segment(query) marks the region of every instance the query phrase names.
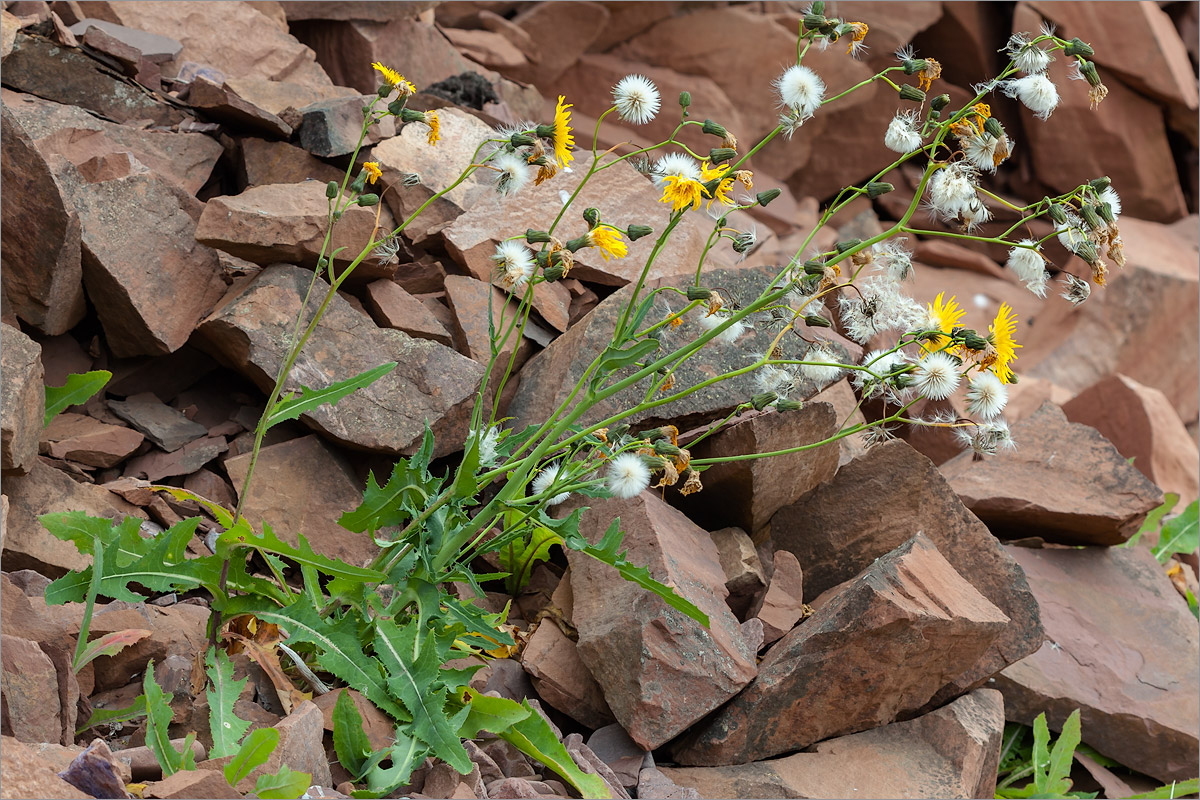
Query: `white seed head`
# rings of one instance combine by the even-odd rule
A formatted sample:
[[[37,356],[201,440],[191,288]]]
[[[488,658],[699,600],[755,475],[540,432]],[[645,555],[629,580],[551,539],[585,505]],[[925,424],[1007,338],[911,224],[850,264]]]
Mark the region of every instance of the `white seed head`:
[[[1034,239],[1022,239],[1020,247],[1015,247],[1010,250],[1007,266],[1011,269],[1016,277],[1023,282],[1029,290],[1039,297],[1044,297],[1046,292],[1046,286],[1049,276],[1045,268],[1045,258],[1039,253],[1040,247]]]
[[[1010,79],[1000,83],[1000,88],[1008,97],[1017,99],[1040,119],[1046,120],[1058,105],[1059,97],[1056,86],[1043,73],[1035,73],[1018,78]]]
[[[627,499],[637,496],[650,485],[651,472],[638,454],[626,452],[613,459],[608,468],[606,479],[606,483],[609,490],[616,498]]]
[[[661,102],[659,90],[652,81],[642,75],[632,74],[621,79],[613,90],[614,103],[621,119],[640,125],[651,121],[657,115]]]
[[[522,289],[534,274],[536,266],[534,255],[524,244],[517,240],[506,240],[497,245],[493,259],[497,264],[497,269],[505,285],[510,288]]]
[[[980,455],[993,455],[1002,450],[1015,450],[1016,444],[1012,437],[1011,432],[1006,422],[1001,419],[997,419],[972,426],[955,429],[955,434],[961,445]]]
[[[1099,202],[1108,204],[1115,220],[1120,216],[1122,208],[1121,199],[1117,192],[1110,186],[1099,193]]]
[[[905,154],[920,148],[922,141],[917,122],[918,118],[916,112],[910,110],[897,113],[889,124],[885,136],[884,143],[887,148],[898,153]]]
[[[920,361],[912,374],[915,380],[915,385],[922,394],[932,400],[941,400],[950,396],[957,389],[960,377],[958,371],[959,365],[953,357],[943,352],[936,352],[928,355]]]
[[[803,359],[806,363],[798,365],[798,371],[802,377],[821,386],[827,385],[839,379],[844,371],[839,358],[828,345],[821,343],[810,347]]]
[[[667,177],[674,176],[696,181],[700,181],[702,175],[699,164],[688,155],[680,153],[668,153],[657,159],[651,171],[652,178],[656,186],[662,188]]]
[[[810,68],[799,64],[787,69],[774,83],[783,105],[793,110],[802,120],[811,117],[820,106],[825,92],[825,85],[821,78]]]
[[[969,379],[966,395],[967,407],[970,413],[986,420],[990,420],[996,417],[1003,411],[1008,399],[1008,393],[1004,384],[997,376],[990,372],[982,372],[976,374]]]
[[[973,202],[977,201],[976,192],[977,171],[972,165],[960,161],[938,170],[929,181],[929,196],[932,207],[947,220],[957,219]]]
[[[731,344],[735,342],[748,327],[740,320],[733,323],[715,338],[715,339]],[[707,331],[714,330],[730,318],[721,312],[699,316],[699,324]]]
[[[561,469],[559,464],[555,463],[542,470],[533,480],[532,485],[534,494],[541,494],[550,489],[560,474]],[[557,505],[567,500],[571,492],[563,492],[553,496],[546,501],[547,506]]]
[[[510,196],[519,192],[529,183],[532,171],[525,158],[516,153],[510,152],[500,152],[492,159],[491,165],[499,170],[495,184],[497,192],[502,196]]]
[[[1024,33],[1014,33],[1010,38],[1006,46],[1007,55],[1012,60],[1020,71],[1031,74],[1043,72],[1053,59],[1050,54],[1037,45],[1031,44],[1032,37]]]

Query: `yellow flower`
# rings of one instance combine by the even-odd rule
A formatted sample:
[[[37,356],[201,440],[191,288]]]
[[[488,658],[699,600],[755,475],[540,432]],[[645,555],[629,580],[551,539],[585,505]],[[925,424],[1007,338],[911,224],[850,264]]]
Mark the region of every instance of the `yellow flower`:
[[[861,22],[849,22],[850,31],[848,35],[849,40],[846,53],[851,54],[856,54],[866,47],[861,44],[869,30],[868,24]]]
[[[622,240],[619,232],[612,228],[604,226],[597,226],[587,234],[588,244],[599,249],[605,261],[609,260],[610,255],[620,258],[624,258],[628,251],[627,244]]]
[[[931,58],[927,58],[925,67],[917,73],[919,88],[925,91],[929,91],[933,80],[938,79],[941,75],[942,69],[940,63]]]
[[[663,194],[660,202],[672,204],[672,210],[678,212],[690,206],[694,209],[700,206],[705,193],[703,185],[699,182],[679,175],[669,175],[664,178]]]
[[[379,62],[373,62],[371,66],[381,74],[385,82],[399,90],[401,95],[410,96],[416,93],[415,87],[398,72],[386,66]]]
[[[709,166],[709,162],[705,160],[701,165],[703,183],[707,183],[715,180],[719,180],[711,196],[706,188],[703,195],[712,198],[708,204],[710,208],[714,199],[725,205],[734,205],[733,199],[729,197],[728,193],[732,187],[735,179],[732,175],[725,177],[729,169],[728,165]]]
[[[1000,308],[994,321],[990,327],[989,342],[994,350],[987,355],[982,363],[984,367],[989,367],[995,375],[1005,383],[1011,383],[1013,376],[1009,364],[1017,358],[1015,350],[1023,346],[1016,343],[1013,337],[1017,324],[1017,318],[1011,307],[1005,302]]]
[[[953,295],[949,300],[944,301],[944,292],[938,295],[933,303],[928,306],[930,329],[939,330],[943,334],[925,344],[929,352],[935,352],[942,349],[950,341],[948,336],[959,324],[965,314],[964,310],[959,307]]]
[[[440,122],[436,111],[428,111],[425,115],[425,121],[429,128],[427,138],[428,144],[432,146],[437,144],[440,139]]]
[[[574,158],[570,151],[575,147],[570,125],[571,114],[568,109],[572,108],[573,104],[565,104],[565,96],[559,95],[556,108],[554,122],[554,145],[555,157],[561,167],[565,169]]]
[[[381,177],[382,173],[378,163],[376,162],[364,162],[363,167],[367,175],[367,182],[373,185]]]

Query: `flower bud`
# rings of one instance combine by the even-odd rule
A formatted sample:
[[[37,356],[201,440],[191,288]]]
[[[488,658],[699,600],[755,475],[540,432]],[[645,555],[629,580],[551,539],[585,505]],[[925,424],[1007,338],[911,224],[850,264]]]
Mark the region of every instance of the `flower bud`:
[[[676,457],[682,455],[682,449],[672,444],[666,438],[654,441],[653,448],[654,452],[659,455]]]
[[[943,93],[933,98],[930,103],[931,107],[934,111],[940,111],[949,105],[951,99],[949,94]]]
[[[999,120],[994,117],[988,117],[984,124],[984,130],[993,137],[997,139],[1003,136],[1005,132]]]
[[[356,199],[356,204],[360,206],[372,206],[377,205],[379,201],[379,196],[376,194],[368,193],[359,195]]]
[[[371,112],[371,107],[368,105],[362,105],[361,110],[362,114],[365,118],[369,116]]]
[[[589,237],[585,235],[567,241],[565,245],[566,249],[573,253],[589,245]]]
[[[367,175],[366,171],[362,170],[352,182],[350,186],[351,191],[355,193],[360,193],[364,191],[366,185]]]
[[[928,63],[925,59],[905,59],[902,63],[903,71],[905,75],[913,75],[925,69]]]
[[[319,257],[317,265],[318,269],[322,270],[326,269],[329,265],[329,259],[326,257]]]
[[[400,116],[405,108],[407,97],[402,94],[397,99],[388,104],[387,108],[389,113],[393,116]]]
[[[721,125],[710,119],[706,119],[703,124],[702,129],[703,133],[716,136],[723,139],[727,137],[728,131]]]
[[[402,108],[399,115],[402,121],[406,123],[417,122],[421,122],[425,121],[426,117],[425,113],[411,109],[406,108]]]
[[[630,425],[622,423],[609,429],[608,434],[609,441],[613,441],[614,442],[627,435],[630,431]]]
[[[757,193],[756,198],[758,205],[764,207],[781,195],[781,190],[777,188],[774,188]]]
[[[531,228],[526,231],[525,237],[528,244],[546,243],[550,243],[551,239],[550,235],[546,232],[536,230]]]
[[[775,407],[779,412],[790,411],[794,411],[802,409],[805,405],[801,402],[785,398],[781,398],[776,401]]]
[[[1111,183],[1111,179],[1107,176],[1102,177],[1091,180],[1088,185],[1098,193],[1101,192],[1110,187]]]
[[[673,428],[659,427],[645,432],[642,436],[645,440],[652,443],[662,439],[671,439]]]
[[[835,243],[835,248],[839,254],[844,253],[862,244],[862,239],[853,238]]]
[[[820,15],[824,14],[825,4],[824,0],[814,0],[810,7],[810,13]]]
[[[826,26],[828,22],[822,13],[818,12],[814,9],[813,13],[807,14],[803,16],[803,25],[806,30],[815,30],[820,29]]]
[[[682,109],[687,110],[690,106],[692,101],[690,92],[685,90],[680,92],[679,98],[678,102]]]
[[[1084,60],[1080,64],[1079,68],[1081,73],[1091,87],[1097,87],[1102,83],[1096,67],[1093,62]]]
[[[1096,212],[1103,221],[1109,226],[1113,225],[1116,219],[1111,206],[1108,202],[1102,202],[1096,206]]]
[[[710,298],[712,293],[711,290],[702,287],[694,286],[689,286],[686,290],[686,296],[689,301],[706,301]]]
[[[805,324],[810,327],[816,327],[829,328],[832,326],[832,322],[828,319],[819,315],[810,314],[804,316]]]
[[[810,275],[819,276],[823,275],[825,270],[825,265],[822,261],[815,259],[811,259],[803,263],[803,268],[806,274]]]
[[[872,181],[867,184],[866,188],[869,199],[875,199],[884,194],[892,192],[895,188],[893,184],[887,182],[877,181]]]
[[[654,229],[649,226],[634,224],[626,228],[626,234],[630,241],[635,241],[639,239],[652,234]]]
[[[565,272],[563,265],[559,263],[544,268],[542,274],[546,281],[551,282],[556,282],[564,276]]]
[[[334,199],[338,196],[339,188],[337,181],[330,180],[327,184],[325,192],[327,199]]]
[[[1052,220],[1058,225],[1064,225],[1067,221],[1067,216],[1065,210],[1060,204],[1052,203],[1049,207],[1049,214]]]
[[[988,344],[987,340],[976,332],[967,330],[963,336],[963,342],[964,346],[973,351],[982,351],[988,348]]]
[[[926,98],[925,92],[915,87],[908,85],[902,85],[899,94],[900,99],[916,102],[923,102]]]
[[[551,262],[551,251],[542,250],[535,253],[535,259],[539,267],[545,269],[549,267]]]
[[[1083,205],[1080,210],[1080,213],[1087,225],[1093,230],[1099,230],[1106,226],[1102,224],[1095,206],[1089,205]]]
[[[767,392],[754,395],[751,399],[751,404],[754,409],[760,411],[778,399],[778,395],[774,392]]]
[[[589,207],[584,210],[582,215],[584,220],[588,223],[589,228],[593,228],[599,223],[599,210],[593,207]]]
[[[391,94],[393,89],[392,85],[386,82],[378,86],[377,91],[378,98],[385,99]]]
[[[713,165],[722,163],[736,157],[736,151],[730,148],[722,147],[710,149],[709,159]]]
[[[1095,263],[1098,259],[1098,255],[1095,247],[1089,239],[1083,239],[1073,244],[1073,252],[1090,265]]]
[[[1089,45],[1085,43],[1076,36],[1064,47],[1064,54],[1067,56],[1081,56],[1090,57],[1094,55],[1094,49]]]

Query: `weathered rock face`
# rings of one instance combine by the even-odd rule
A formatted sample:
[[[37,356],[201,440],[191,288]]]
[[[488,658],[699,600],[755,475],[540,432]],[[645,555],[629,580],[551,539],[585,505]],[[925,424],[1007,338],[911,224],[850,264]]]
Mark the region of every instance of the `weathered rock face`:
[[[0,178],[9,191],[0,198],[0,222],[6,231],[3,253],[5,295],[15,314],[45,333],[53,335],[65,332],[81,319],[85,311],[80,260],[80,223],[74,208],[63,196],[50,165],[39,151],[16,115],[10,112],[10,91],[4,92],[0,140],[3,156],[0,160]]]
[[[1194,618],[1153,557],[1143,548],[1030,549],[1011,547],[1010,552],[1024,569],[1040,606],[1048,640],[1037,653],[1003,670],[994,683],[1004,694],[1006,718],[1028,724],[1044,710],[1051,728],[1058,730],[1072,711],[1081,709],[1083,741],[1130,768],[1167,782],[1198,774],[1197,722],[1200,712],[1196,691],[1200,643]]]
[[[0,775],[6,786],[5,791],[13,796],[71,798],[85,799],[91,797],[57,775],[57,766],[39,754],[35,749],[10,736],[4,736],[0,754]]]
[[[58,741],[61,735],[60,701],[58,695],[58,682],[54,664],[35,642],[4,634],[0,650],[3,666],[0,677],[4,692],[4,712],[2,722],[6,731],[22,741],[37,743]]]
[[[825,606],[769,649],[759,666],[759,675],[738,696],[680,739],[671,752],[680,763],[699,765],[733,764],[759,760],[807,746],[822,739],[877,727],[921,708],[946,684],[974,666],[1009,621],[1007,617],[960,576],[921,533],[882,558],[837,593]]]
[[[770,644],[781,638],[793,628],[803,615],[803,572],[796,557],[785,549],[774,553],[772,575],[766,591],[752,613],[762,623],[764,631],[764,644]]]
[[[625,288],[612,294],[533,360],[522,373],[522,379],[508,412],[522,424],[546,418],[567,398],[580,376],[610,338],[632,289]],[[753,374],[744,374],[717,384],[709,385],[685,397],[627,418],[627,422],[642,425],[670,422],[683,430],[710,422],[716,417],[726,414],[758,392]],[[769,345],[774,336],[769,329],[748,328],[732,343],[715,338],[673,372],[677,379],[672,394],[727,372],[745,367]],[[749,268],[705,271],[705,285],[719,286],[743,305],[753,301],[775,276],[771,270]],[[641,402],[649,385],[644,381],[597,403],[580,421],[596,422]],[[699,322],[703,309],[688,315],[678,329],[664,329],[658,358],[697,338],[705,332]],[[804,344],[794,337],[787,337],[779,344],[785,358],[796,359],[806,352]],[[663,285],[682,286],[694,279],[694,274],[647,282],[646,292]],[[660,293],[644,324],[648,325],[666,318],[668,312]],[[814,393],[821,387],[801,384],[792,397],[802,398]],[[618,372],[615,381],[633,372]]]
[[[129,159],[123,169],[91,184],[82,172],[66,164],[66,191],[78,212],[82,224],[83,274],[90,302],[95,306],[111,351],[120,357],[167,354],[183,347],[199,319],[212,308],[225,289],[216,252],[195,241],[195,231],[204,205],[181,189],[163,181],[130,156],[120,156]]]
[[[1097,383],[1063,405],[1063,412],[1071,422],[1090,426],[1111,442],[1123,458],[1132,459],[1132,465],[1163,490],[1179,494],[1184,505],[1195,499],[1200,492],[1200,455],[1173,407],[1162,392],[1121,375],[1114,375]]]
[[[599,728],[611,723],[614,717],[605,700],[602,689],[593,677],[577,651],[576,645],[552,620],[546,619],[530,638],[522,652],[521,659],[522,665],[529,674],[538,693],[543,701],[589,728]]]
[[[938,710],[911,720],[894,723],[868,731],[827,740],[807,752],[759,763],[722,767],[662,768],[662,772],[676,784],[693,788],[704,797],[804,798],[843,797],[920,797],[965,798],[992,797],[994,791],[1004,725],[1004,701],[997,691],[980,688]]]
[[[103,468],[117,466],[139,448],[145,437],[136,431],[122,426],[108,424],[82,414],[59,413],[41,434],[39,445],[44,443],[47,451],[51,457],[70,460],[84,465]]]
[[[353,153],[358,145],[363,123],[363,108],[375,101],[378,109],[386,108],[386,104],[373,95],[367,96],[352,95],[317,101],[297,109],[299,142],[304,149],[316,156],[325,157],[347,156]],[[393,117],[385,117],[369,128],[363,142],[364,147],[395,135],[395,125]]]
[[[969,509],[989,526],[995,535],[1011,539],[1034,535],[1063,544],[1120,544],[1136,533],[1147,513],[1162,502],[1162,493],[1093,428],[1069,422],[1059,407],[1049,403],[1012,427],[1018,447],[1014,450],[976,461],[967,452],[941,466],[947,481]]]
[[[755,675],[754,655],[743,640],[737,620],[725,604],[725,579],[715,547],[708,534],[648,491],[631,499],[594,501],[579,530],[592,542],[598,542],[614,518],[621,518],[630,562],[648,567],[653,578],[672,586],[709,616],[708,628],[666,605],[661,599],[620,578],[613,569],[586,556],[569,551],[571,589],[574,597],[573,621],[579,632],[578,652],[602,688],[614,715],[636,743],[651,750],[670,740],[742,689]]]
[[[671,501],[695,519],[705,519],[709,525],[724,524],[740,526],[757,538],[777,510],[791,503],[832,476],[836,472],[839,452],[836,442],[813,449],[770,458],[726,462],[712,466],[703,473],[704,491],[685,497],[672,493]],[[825,403],[811,403],[796,412],[761,414],[731,426],[704,441],[690,452],[697,459],[772,452],[822,441],[835,434],[839,420],[832,405]]]
[[[971,511],[967,510],[932,463],[903,442],[895,441],[872,448],[862,456],[842,466],[836,476],[772,518],[771,533],[777,549],[793,552],[803,569],[806,595],[814,597],[850,578],[921,530],[953,567],[1011,620],[974,667],[953,679],[936,697],[937,702],[956,696],[1040,647],[1043,637],[1036,604],[1019,566]]]
[[[40,358],[41,347],[17,328],[4,324],[0,333],[0,370],[5,374],[0,389],[0,416],[4,417],[0,425],[0,469],[26,473],[33,467],[38,455],[38,439],[43,425],[45,388],[43,382],[43,369]]]
[[[397,368],[377,382],[346,397],[333,407],[324,406],[302,417],[304,421],[337,441],[356,447],[390,453],[412,452],[419,444],[427,422],[436,436],[436,453],[443,454],[460,450],[467,430],[472,395],[482,375],[482,367],[438,343],[410,337],[400,331],[380,329],[340,297],[335,297],[297,362],[285,389],[298,390],[301,385],[319,389],[389,361],[399,362]],[[199,325],[198,333],[203,344],[267,391],[276,377],[312,274],[295,266],[279,265],[265,269],[245,285],[231,292],[213,314]],[[305,321],[310,321],[317,306],[314,301],[306,312]]]
[[[727,602],[739,619],[744,619],[749,606],[765,587],[766,580],[760,558],[750,537],[740,528],[730,527],[713,531],[710,536],[717,549],[720,564],[726,578],[725,585],[728,592]]]

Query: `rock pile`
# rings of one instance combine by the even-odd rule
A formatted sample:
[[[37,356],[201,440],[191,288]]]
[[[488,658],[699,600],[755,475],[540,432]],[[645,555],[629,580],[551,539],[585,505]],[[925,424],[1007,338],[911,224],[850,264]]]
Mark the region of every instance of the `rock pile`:
[[[691,91],[693,119],[714,118],[751,143],[775,125],[771,80],[794,53],[801,3],[565,2],[171,2],[6,0],[0,14],[0,220],[3,224],[1,597],[2,782],[18,796],[83,797],[68,767],[81,758],[122,783],[150,781],[144,797],[216,796],[229,790],[214,761],[162,781],[136,724],[95,743],[74,731],[93,709],[127,706],[151,657],[174,705],[173,735],[207,730],[207,704],[189,679],[208,611],[196,597],[98,606],[92,635],[136,627],[152,635],[75,673],[69,668],[83,609],[45,604],[45,584],[88,561],[39,526],[38,515],[61,511],[139,518],[147,536],[201,510],[147,491],[146,480],[183,486],[232,509],[244,485],[255,430],[325,238],[327,182],[342,177],[357,143],[363,99],[377,89],[372,60],[393,66],[418,86],[410,107],[439,110],[442,142],[431,149],[416,127],[379,126],[356,156],[380,163],[380,206],[350,209],[338,225],[332,269],[344,268],[377,227],[392,229],[456,177],[493,126],[546,119],[560,93],[573,103],[579,152],[572,168],[508,201],[477,175],[440,199],[396,241],[393,259],[366,258],[330,305],[286,387],[322,387],[393,360],[399,367],[369,388],[269,431],[246,515],[328,556],[363,565],[377,547],[337,526],[338,515],[359,501],[367,472],[415,450],[428,423],[446,464],[459,454],[490,350],[487,311],[514,307],[489,258],[501,240],[551,223],[592,162],[590,133],[623,75],[646,74],[662,90],[664,113],[643,129],[605,118],[596,148],[655,142],[672,131],[677,93]],[[1121,548],[1169,491],[1185,505],[1200,496],[1200,306],[1197,216],[1197,16],[1195,3],[839,3],[838,12],[870,22],[869,53],[857,62],[835,47],[807,58],[836,92],[893,63],[891,50],[908,43],[942,62],[952,98],[993,72],[1008,34],[1047,22],[1094,45],[1110,94],[1095,112],[1058,62],[1050,67],[1064,101],[1047,124],[1002,97],[993,108],[1020,147],[996,177],[996,194],[1031,202],[1107,173],[1122,196],[1126,265],[1083,306],[1031,296],[1003,266],[1004,248],[964,249],[933,236],[916,242],[915,300],[956,294],[966,307],[965,325],[984,330],[1002,302],[1018,309],[1019,373],[1008,410],[1018,450],[979,461],[943,436],[917,433],[868,449],[855,438],[775,459],[727,463],[706,472],[703,493],[593,501],[582,531],[595,541],[619,515],[630,557],[709,614],[706,629],[591,559],[571,553],[538,567],[509,619],[525,632],[523,650],[476,673],[475,688],[537,702],[581,768],[602,776],[615,797],[991,796],[1005,720],[1027,723],[1044,710],[1053,729],[1080,707],[1085,744],[1158,782],[1196,777],[1199,717],[1196,620],[1147,547]],[[688,214],[648,275],[649,288],[681,284],[704,256],[706,283],[748,300],[797,250],[836,191],[889,163],[882,135],[896,108],[878,85],[818,114],[791,140],[778,136],[751,159],[756,184],[783,192],[771,207],[752,211],[761,243],[747,258],[708,244],[704,217]],[[603,345],[654,244],[649,236],[615,260],[584,249],[566,280],[537,285],[526,335],[504,345],[516,371],[498,402],[516,428],[554,412]],[[250,678],[236,713],[282,735],[274,761],[313,773],[312,797],[348,796],[350,775],[330,760],[334,692],[286,709],[262,668],[242,655],[235,674]],[[824,441],[848,420],[876,418],[845,378],[823,389],[798,413],[751,412],[692,451],[700,459]],[[499,739],[466,743],[474,768],[467,776],[433,760],[413,775],[408,797],[567,797],[562,781]],[[626,162],[597,175],[580,198],[616,225],[661,225],[666,211],[647,178]],[[755,391],[749,376],[645,413],[634,425],[703,426],[728,414]],[[881,231],[913,199],[914,176],[899,173],[893,194],[856,202],[816,243]],[[716,341],[678,371],[684,384],[739,366],[770,337],[751,327],[735,342]],[[96,368],[114,374],[103,393],[44,424],[44,387]],[[389,719],[356,695],[375,746],[391,741]],[[216,520],[206,517],[189,549],[200,555]],[[960,395],[922,413],[963,411]],[[598,421],[624,403],[620,395],[594,409]],[[695,334],[694,319],[664,337]],[[1196,553],[1182,569],[1195,587]]]

